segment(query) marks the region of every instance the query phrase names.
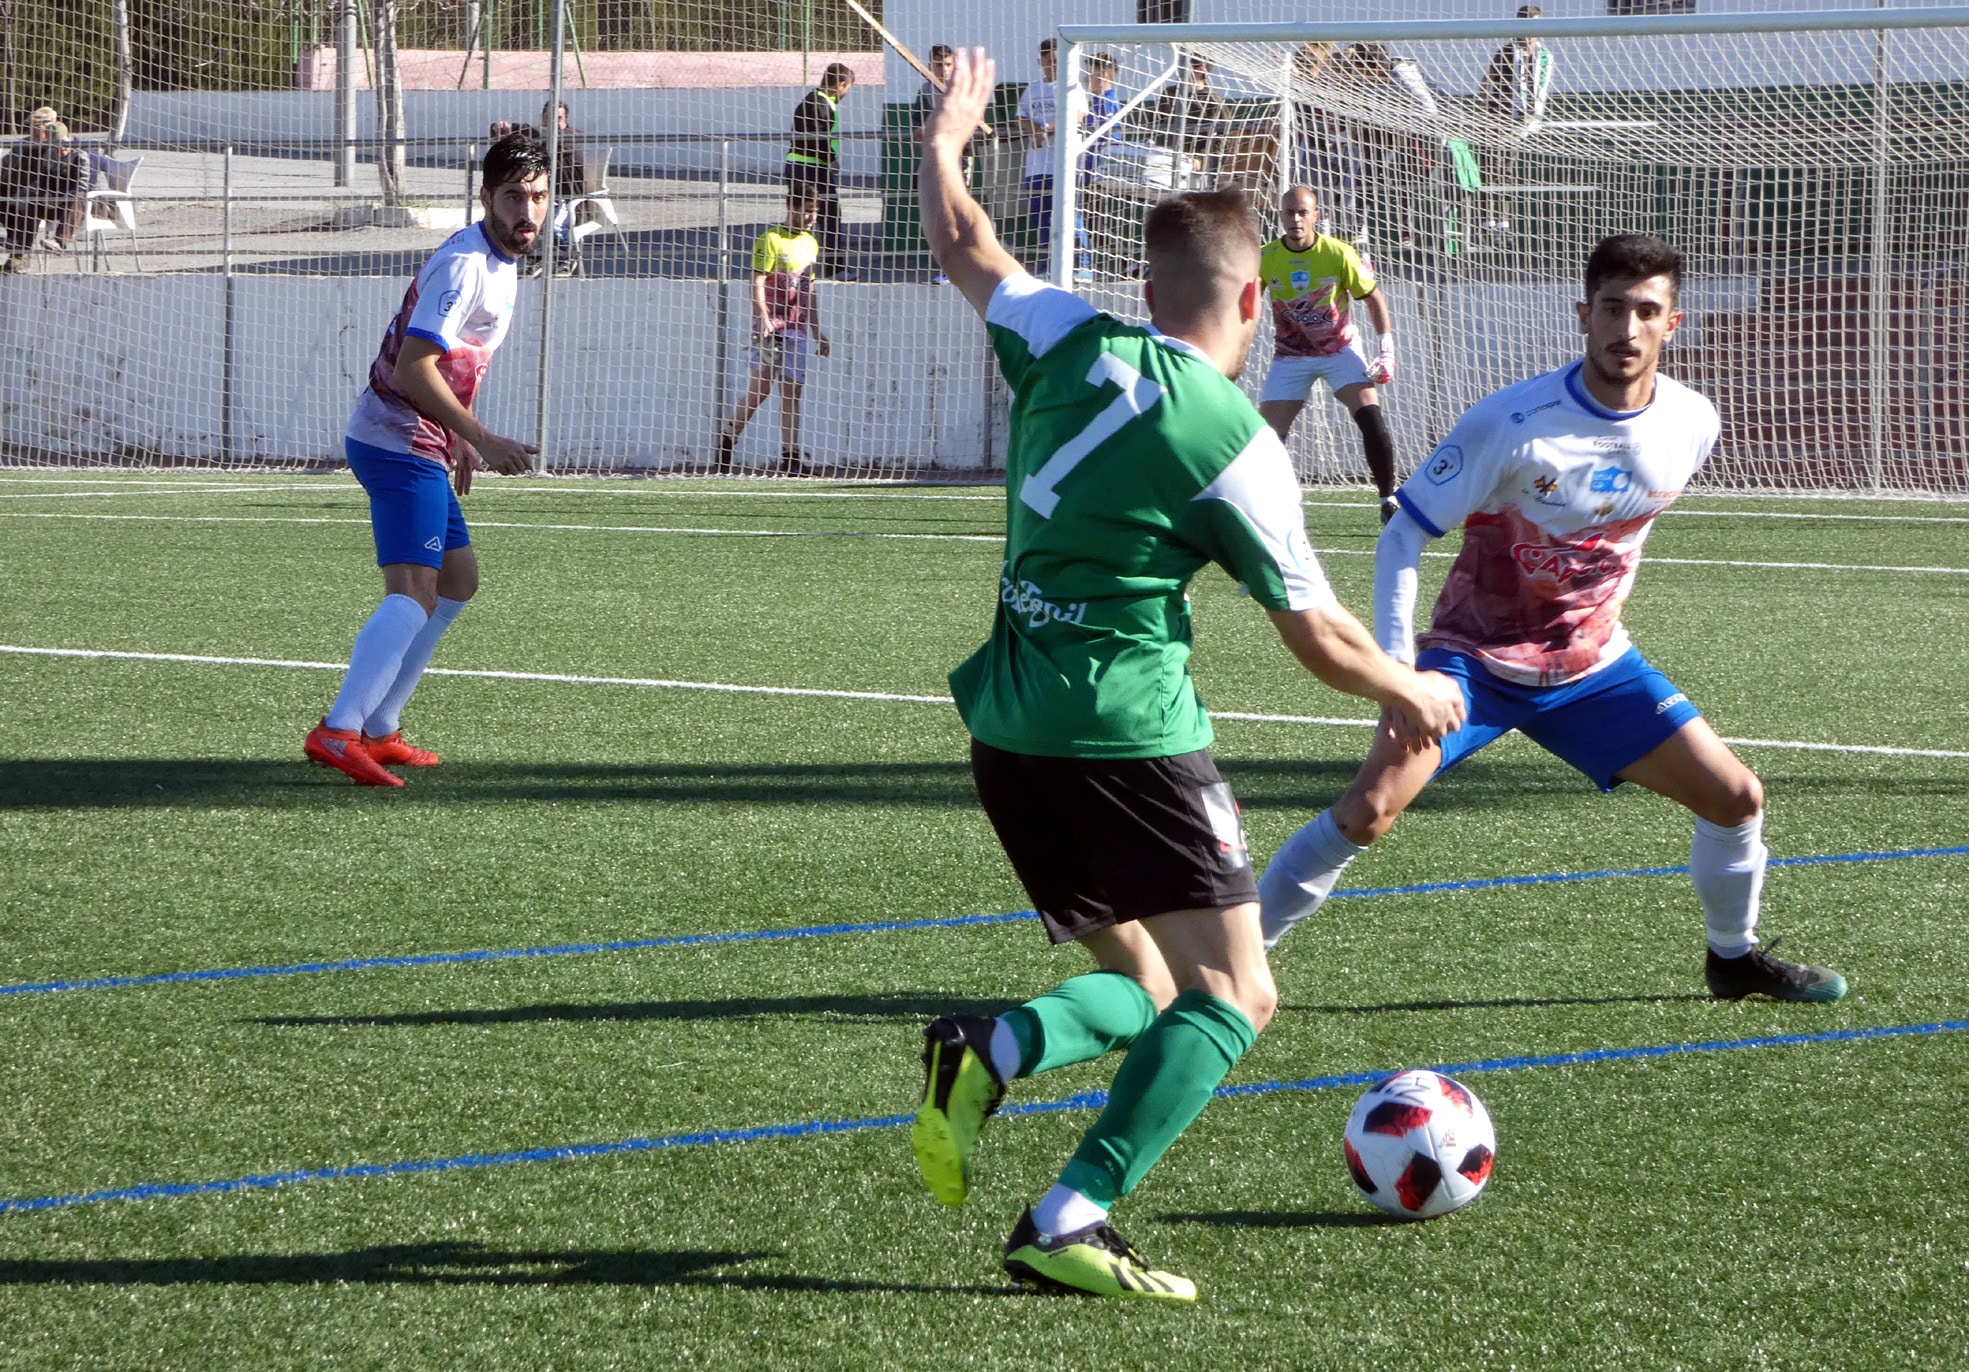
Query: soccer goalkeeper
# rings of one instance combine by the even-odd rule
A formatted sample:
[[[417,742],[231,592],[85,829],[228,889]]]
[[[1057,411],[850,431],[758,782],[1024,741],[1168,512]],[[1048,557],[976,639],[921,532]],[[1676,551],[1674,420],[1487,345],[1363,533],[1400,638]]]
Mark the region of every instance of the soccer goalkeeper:
[[[1459,725],[1461,699],[1446,678],[1397,665],[1334,598],[1304,534],[1299,488],[1281,443],[1236,386],[1263,307],[1258,234],[1240,191],[1181,194],[1156,205],[1145,221],[1150,326],[1127,325],[1028,275],[995,239],[990,220],[965,189],[959,160],[993,90],[994,67],[981,50],[959,54],[946,96],[923,130],[922,225],[944,271],[981,316],[1014,396],[1007,463],[1008,533],[991,639],[951,674],[958,708],[972,736],[972,773],[988,816],[1054,943],[1079,942],[1096,967],[995,1020],[956,1014],[926,1028],[924,1092],[911,1140],[926,1185],[947,1205],[966,1199],[978,1133],[1010,1081],[1125,1049],[1107,1104],[1051,1190],[1021,1216],[1005,1248],[1005,1271],[1035,1288],[1163,1300],[1194,1300],[1193,1282],[1149,1266],[1108,1224],[1108,1213],[1174,1142],[1272,1016],[1276,996],[1260,943],[1255,885],[1235,802],[1207,752],[1212,729],[1187,673],[1191,629],[1184,587],[1205,562],[1216,562],[1249,588],[1295,656],[1330,686],[1383,704],[1391,733],[1419,749]]]

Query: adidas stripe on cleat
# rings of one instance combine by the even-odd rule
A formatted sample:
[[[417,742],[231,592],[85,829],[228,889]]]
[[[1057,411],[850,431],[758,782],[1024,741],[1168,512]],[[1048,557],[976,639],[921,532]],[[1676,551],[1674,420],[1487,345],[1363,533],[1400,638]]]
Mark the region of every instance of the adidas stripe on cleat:
[[[1713,998],[1735,1001],[1753,995],[1764,995],[1784,1002],[1827,1003],[1840,1000],[1846,994],[1846,982],[1840,974],[1827,968],[1789,962],[1770,955],[1778,941],[1774,939],[1768,945],[1753,946],[1747,954],[1736,958],[1722,958],[1712,950],[1707,952],[1705,972],[1707,984]]]
[[[309,760],[342,772],[361,785],[389,787],[402,787],[405,783],[385,769],[365,751],[358,731],[330,729],[324,721],[309,731],[304,740],[304,754]]]
[[[998,1109],[1005,1091],[990,1063],[990,1042],[996,1021],[976,1016],[948,1016],[932,1022],[925,1030],[923,1099],[912,1124],[911,1146],[924,1182],[936,1199],[949,1207],[963,1204],[969,1192],[972,1160],[983,1122]]]
[[[363,750],[375,761],[385,766],[432,767],[440,763],[439,755],[429,750],[410,745],[402,739],[401,730],[376,738],[363,733],[360,739]]]
[[[1005,1245],[1004,1269],[1016,1282],[1046,1293],[1188,1302],[1196,1300],[1195,1283],[1176,1274],[1150,1269],[1139,1253],[1105,1221],[1067,1235],[1050,1237],[1038,1233],[1028,1207]]]

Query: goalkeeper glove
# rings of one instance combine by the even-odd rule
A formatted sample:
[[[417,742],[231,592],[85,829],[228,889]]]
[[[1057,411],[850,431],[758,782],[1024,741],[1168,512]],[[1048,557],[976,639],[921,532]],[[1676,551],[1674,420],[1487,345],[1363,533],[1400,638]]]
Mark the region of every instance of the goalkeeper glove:
[[[1392,332],[1378,335],[1378,354],[1368,368],[1370,379],[1377,385],[1387,385],[1392,381],[1395,371],[1394,341]]]

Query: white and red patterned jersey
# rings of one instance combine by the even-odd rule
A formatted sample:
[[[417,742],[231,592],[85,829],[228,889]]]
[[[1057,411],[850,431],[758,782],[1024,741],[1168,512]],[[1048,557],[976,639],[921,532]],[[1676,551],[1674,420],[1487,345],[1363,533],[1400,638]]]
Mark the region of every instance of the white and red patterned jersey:
[[[1651,404],[1628,413],[1608,411],[1587,394],[1578,362],[1492,394],[1471,408],[1397,494],[1401,505],[1431,538],[1463,523],[1464,543],[1437,601],[1432,626],[1416,643],[1472,654],[1499,678],[1519,684],[1549,686],[1574,681],[1620,657],[1631,645],[1620,617],[1655,517],[1676,498],[1707,458],[1720,432],[1717,412],[1705,396],[1658,374]]]
[[[437,364],[440,375],[459,403],[469,409],[492,356],[506,335],[517,302],[518,265],[491,245],[480,222],[454,233],[431,257],[413,280],[371,366],[368,387],[358,400],[345,431],[347,438],[389,452],[414,454],[444,463],[450,448],[450,434],[435,421],[421,414],[395,386],[394,370],[406,335],[421,338],[445,349]]]

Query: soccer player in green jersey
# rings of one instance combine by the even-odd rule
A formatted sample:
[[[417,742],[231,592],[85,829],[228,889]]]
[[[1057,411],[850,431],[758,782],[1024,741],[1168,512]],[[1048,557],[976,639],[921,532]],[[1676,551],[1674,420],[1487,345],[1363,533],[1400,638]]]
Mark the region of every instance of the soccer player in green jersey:
[[[997,1019],[950,1015],[926,1029],[924,1096],[912,1129],[912,1149],[932,1194],[953,1206],[967,1197],[977,1136],[1011,1080],[1126,1049],[1106,1106],[1051,1190],[1021,1216],[1005,1248],[1005,1270],[1029,1286],[1099,1295],[1194,1300],[1190,1280],[1153,1269],[1106,1223],[1109,1210],[1173,1143],[1271,1017],[1277,999],[1260,941],[1256,890],[1236,805],[1207,751],[1212,729],[1189,677],[1190,625],[1185,585],[1209,561],[1225,567],[1266,608],[1286,645],[1323,682],[1384,705],[1391,733],[1419,750],[1461,723],[1461,696],[1446,678],[1396,664],[1334,598],[1305,537],[1298,485],[1281,443],[1236,385],[1264,303],[1257,230],[1239,191],[1175,195],[1146,217],[1149,326],[1127,325],[1028,275],[995,239],[990,219],[965,190],[960,156],[993,91],[994,65],[979,51],[960,53],[945,97],[923,129],[922,225],[945,273],[982,317],[1014,397],[1007,465],[1007,540],[993,635],[950,679],[972,741],[972,772],[987,813],[1054,943],[1079,942],[1097,966]]]

